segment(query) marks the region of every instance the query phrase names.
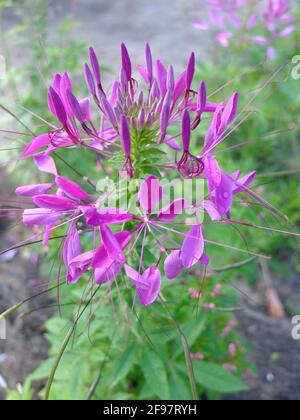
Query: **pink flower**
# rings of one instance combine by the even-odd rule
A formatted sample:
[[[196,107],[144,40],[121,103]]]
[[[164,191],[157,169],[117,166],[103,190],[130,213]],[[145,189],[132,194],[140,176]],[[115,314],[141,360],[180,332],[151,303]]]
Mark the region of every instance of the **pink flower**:
[[[230,46],[230,41],[245,25],[249,31],[251,29],[256,25],[257,19],[257,15],[252,13],[248,14],[252,3],[248,0],[208,0],[207,2],[205,11],[206,15],[205,19],[198,19],[194,21],[195,28],[206,31],[210,30],[216,32],[215,39],[220,46],[227,48]]]
[[[274,60],[277,54],[274,44],[277,39],[290,36],[296,30],[295,19],[290,13],[290,0],[266,0],[267,5],[263,12],[259,3],[254,9],[253,2],[248,0],[208,0],[205,11],[206,16],[202,19],[196,19],[194,22],[194,27],[201,30],[214,32],[215,39],[218,44],[224,48],[228,48],[233,40],[245,44],[249,39],[256,44],[267,46],[267,56],[269,60]],[[257,31],[267,30],[267,36],[259,34],[253,34],[254,29]]]
[[[224,369],[225,369],[232,373],[236,373],[237,371],[237,367],[231,364],[225,364],[223,365]]]
[[[200,353],[194,353],[196,354],[191,354],[192,361],[193,360],[204,360],[205,358],[204,354]]]
[[[158,297],[160,292],[161,286],[161,275],[159,269],[155,266],[150,267],[145,271],[143,275],[141,275],[129,266],[125,266],[125,270],[128,277],[129,277],[136,288],[140,301],[143,306],[148,306],[152,304]]]
[[[90,280],[99,285],[107,285],[108,290],[122,279],[134,292],[143,306],[148,306],[158,300],[163,284],[162,272],[168,280],[175,280],[186,270],[193,270],[197,273],[201,267],[209,267],[210,260],[206,252],[206,230],[210,226],[202,223],[198,215],[199,210],[213,221],[221,221],[225,216],[229,219],[234,197],[241,193],[251,193],[248,188],[255,178],[255,171],[243,176],[239,170],[226,174],[218,162],[216,150],[235,128],[234,125],[238,117],[238,94],[234,92],[226,104],[208,102],[209,93],[203,80],[198,87],[194,86],[196,58],[194,53],[190,54],[185,71],[177,76],[173,66],[166,67],[160,59],[154,59],[149,44],[145,45],[145,64],[137,67],[143,81],[142,87],[134,78],[134,71],[128,48],[121,44],[121,69],[119,78],[113,82],[111,89],[106,89],[103,84],[100,63],[94,50],[89,49],[89,64],[84,64],[84,77],[98,114],[98,119],[92,119],[91,104],[88,98],[80,100],[75,96],[68,73],[56,74],[49,89],[48,101],[50,110],[57,123],[51,124],[54,129],[31,140],[23,152],[23,158],[33,157],[36,168],[52,179],[46,183],[21,186],[15,191],[19,196],[31,198],[32,206],[23,212],[23,224],[34,229],[35,235],[39,238],[41,234],[44,247],[53,239],[57,239],[53,233],[59,228],[59,237],[62,241],[62,254],[59,262],[65,265],[68,283],[76,283],[89,270]],[[100,194],[88,178],[88,164],[84,168],[86,173],[81,176],[77,168],[73,168],[75,174],[81,179],[80,184],[58,172],[55,161],[59,157],[57,149],[70,148],[69,153],[76,153],[77,147],[82,147],[95,154],[95,165],[102,166],[114,164],[115,170],[106,171],[113,176],[119,174],[119,179],[125,174],[117,192],[121,193],[114,206],[104,207],[106,194]],[[183,197],[173,197],[166,202],[165,188],[158,176],[151,175],[160,171],[166,176],[176,174],[185,179],[199,178],[205,181],[208,193],[205,198],[188,205]],[[193,134],[202,122],[205,113],[212,115],[212,121],[205,136],[204,144],[199,148],[195,142]],[[123,210],[120,200],[128,185],[129,208]],[[191,209],[196,213],[194,219],[187,219],[186,211]],[[190,296],[199,299],[202,293],[189,289]],[[149,263],[145,256],[150,247],[154,253]],[[225,24],[216,12],[213,18],[221,25]],[[202,306],[207,310],[215,309],[212,303]],[[239,25],[237,16],[232,16],[235,25]],[[88,190],[82,186],[83,182],[88,186]],[[216,288],[211,295],[218,294]],[[140,177],[142,181],[136,189]],[[107,193],[114,195],[113,189]],[[177,160],[178,152],[182,156]]]

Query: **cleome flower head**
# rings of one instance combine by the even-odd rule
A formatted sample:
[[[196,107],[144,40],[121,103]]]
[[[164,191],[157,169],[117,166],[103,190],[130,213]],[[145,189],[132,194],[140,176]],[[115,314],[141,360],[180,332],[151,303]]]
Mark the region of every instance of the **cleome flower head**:
[[[148,306],[159,298],[164,282],[162,274],[169,280],[177,278],[184,270],[193,270],[196,265],[207,267],[211,261],[206,252],[206,217],[211,223],[230,219],[235,196],[241,193],[251,194],[249,187],[255,177],[255,171],[244,175],[238,170],[228,174],[222,169],[215,152],[235,128],[238,112],[239,95],[235,91],[227,102],[211,103],[204,80],[195,89],[194,82],[196,63],[194,53],[189,56],[186,69],[176,77],[173,65],[168,68],[158,59],[154,61],[149,45],[145,45],[145,65],[137,67],[142,83],[136,80],[127,47],[122,43],[120,76],[107,91],[104,86],[99,61],[93,48],[89,49],[89,64],[84,65],[84,75],[91,98],[79,99],[75,96],[68,74],[56,75],[49,89],[48,104],[57,124],[51,124],[54,129],[32,139],[21,154],[24,159],[32,158],[40,171],[47,173],[50,178],[48,183],[21,186],[15,191],[19,196],[32,198],[32,206],[23,212],[23,225],[35,228],[42,239],[44,246],[55,237],[55,231],[63,231],[60,262],[65,265],[66,279],[69,284],[77,283],[88,271],[92,282],[109,288],[120,281],[136,295],[143,306]],[[100,156],[104,165],[116,164],[111,176],[117,188],[110,188],[108,196],[116,196],[115,204],[106,205],[106,196],[97,190],[92,183],[86,183],[87,177],[82,178],[79,183],[68,178],[56,168],[57,153],[65,147],[75,153],[82,148],[95,152],[95,163]],[[204,190],[195,198],[193,194],[170,194],[170,185],[175,182],[185,186],[197,180],[196,191]],[[202,125],[204,115],[212,120],[204,137],[194,136]],[[120,204],[125,193],[126,205]],[[151,262],[144,256],[151,253]]]

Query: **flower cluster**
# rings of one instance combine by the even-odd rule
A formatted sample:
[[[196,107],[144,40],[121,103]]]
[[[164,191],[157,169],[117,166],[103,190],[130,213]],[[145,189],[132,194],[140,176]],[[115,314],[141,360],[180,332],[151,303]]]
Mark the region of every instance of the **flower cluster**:
[[[295,19],[290,13],[290,4],[289,0],[269,0],[266,8],[264,14],[264,21],[267,32],[266,36],[252,36],[251,38],[255,43],[267,46],[267,56],[270,61],[273,61],[276,57],[276,50],[274,46],[274,43],[277,39],[289,37],[295,30]]]
[[[229,47],[231,38],[239,31],[246,26],[247,30],[251,30],[257,22],[258,18],[257,14],[246,15],[245,8],[247,11],[249,4],[249,0],[207,0],[207,11],[208,17],[204,20],[200,19],[194,20],[194,26],[199,29],[204,30],[212,30],[216,32],[215,39],[221,46],[226,48]]]
[[[238,94],[234,92],[227,103],[210,103],[205,82],[201,82],[197,90],[193,90],[195,70],[195,55],[191,54],[185,71],[176,78],[173,66],[166,68],[160,60],[154,61],[148,43],[145,49],[145,66],[137,66],[142,80],[142,87],[134,77],[131,60],[126,46],[122,44],[120,78],[113,83],[109,92],[104,89],[99,61],[93,49],[89,51],[90,63],[83,66],[87,86],[96,109],[96,117],[92,116],[90,98],[80,100],[76,97],[68,74],[56,74],[49,90],[48,101],[49,109],[57,121],[50,131],[33,138],[24,149],[22,158],[32,158],[40,171],[51,174],[51,183],[20,186],[15,192],[21,197],[31,197],[33,206],[23,212],[23,224],[43,231],[43,244],[46,245],[56,229],[65,228],[61,259],[66,268],[68,283],[76,283],[85,273],[90,272],[91,279],[99,285],[106,284],[110,286],[120,278],[129,280],[142,305],[148,306],[158,298],[162,287],[162,270],[168,279],[175,279],[185,270],[190,270],[198,264],[208,266],[209,258],[205,251],[206,245],[203,219],[205,215],[213,221],[230,220],[234,196],[242,192],[250,194],[249,186],[255,178],[255,172],[241,176],[241,172],[225,173],[216,159],[215,150],[233,131],[238,117]],[[100,158],[105,166],[118,161],[114,180],[121,179],[129,196],[129,204],[125,209],[119,205],[104,206],[105,196],[99,194],[87,177],[81,179],[81,184],[86,183],[86,188],[58,173],[55,161],[62,147],[72,150],[87,149],[95,153],[95,161]],[[207,193],[199,200],[187,202],[182,196],[164,203],[165,192],[162,180],[151,172],[155,167],[163,179],[198,180],[206,185]],[[192,133],[197,130],[205,114],[211,117],[211,122],[201,145],[194,141]],[[149,265],[145,261],[144,255],[150,248],[156,261]],[[139,187],[135,190],[128,187],[131,182]]]
[[[295,29],[295,19],[290,13],[291,6],[289,0],[265,0],[267,4],[263,8],[261,3],[255,0],[207,0],[207,17],[204,19],[198,19],[194,21],[194,25],[197,29],[214,31],[216,42],[223,47],[228,48],[232,39],[235,38],[242,42],[249,40],[257,44],[262,45],[267,47],[267,56],[270,61],[276,59],[276,52],[274,44],[277,39],[288,37]],[[263,29],[266,34],[262,35],[255,35],[256,28]]]

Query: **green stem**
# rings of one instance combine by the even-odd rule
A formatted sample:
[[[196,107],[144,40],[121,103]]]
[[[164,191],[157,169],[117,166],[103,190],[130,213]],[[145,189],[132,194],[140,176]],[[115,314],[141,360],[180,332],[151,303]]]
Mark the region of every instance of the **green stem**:
[[[33,299],[43,295],[52,291],[65,284],[67,284],[63,282],[43,291],[36,294],[18,303],[11,307],[1,314],[0,313],[0,318],[4,318],[7,319],[12,315],[19,309],[28,302]]]
[[[274,172],[259,175],[255,178],[260,179],[267,178],[284,177],[289,176],[296,175],[300,174],[300,169],[294,169],[294,170]]]
[[[23,302],[21,302],[13,306],[6,311],[4,313],[0,314],[0,319],[2,318],[6,319],[8,318],[18,310],[23,304]]]
[[[220,272],[228,271],[240,268],[253,262],[258,258],[256,257],[252,257],[238,263],[234,263],[230,265],[226,265],[222,267],[216,268],[212,268],[213,271],[217,273],[222,273]]]

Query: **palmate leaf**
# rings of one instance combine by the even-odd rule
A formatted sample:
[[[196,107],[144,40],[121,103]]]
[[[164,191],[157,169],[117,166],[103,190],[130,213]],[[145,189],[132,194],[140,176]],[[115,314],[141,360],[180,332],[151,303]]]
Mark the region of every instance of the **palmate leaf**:
[[[226,369],[216,364],[198,361],[198,362],[194,364],[194,370],[197,383],[202,386],[208,390],[214,391],[222,394],[226,394],[244,391],[247,390],[247,386],[238,378],[232,374]]]
[[[172,368],[171,375],[171,379],[170,383],[171,389],[171,400],[179,401],[182,400],[191,400],[192,396],[187,382],[184,380],[182,376],[173,369]]]
[[[161,174],[157,167],[150,165],[152,164],[147,165],[143,164],[142,168],[141,166],[142,172],[146,175],[153,175],[159,177],[157,178],[161,178]]]
[[[164,158],[167,156],[165,152],[159,149],[154,147],[152,147],[145,149],[143,152],[143,157],[148,158],[148,157],[155,158],[155,157]]]
[[[170,397],[170,391],[167,374],[164,363],[163,362],[156,353],[147,349],[144,351],[142,359],[140,361],[140,365],[147,385],[153,394],[158,397],[162,400],[168,400]]]
[[[119,383],[127,376],[134,364],[136,360],[135,349],[137,348],[134,346],[129,346],[131,347],[127,348],[125,352],[119,357],[114,365],[111,382],[111,387],[115,386]]]

